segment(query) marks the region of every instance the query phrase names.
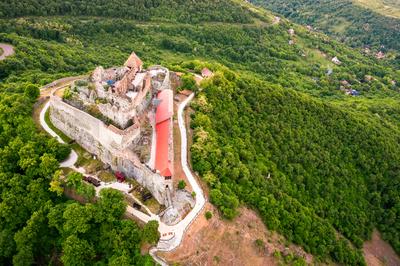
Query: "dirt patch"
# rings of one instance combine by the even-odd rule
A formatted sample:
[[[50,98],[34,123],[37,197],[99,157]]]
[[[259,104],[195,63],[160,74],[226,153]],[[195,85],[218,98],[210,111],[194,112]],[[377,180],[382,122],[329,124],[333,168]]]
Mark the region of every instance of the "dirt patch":
[[[380,233],[376,230],[374,230],[371,240],[364,243],[363,250],[364,255],[367,265],[372,266],[379,266],[383,265],[390,266],[396,266],[400,265],[400,259],[391,246],[381,238]]]
[[[54,94],[59,97],[62,98],[63,98],[65,90],[65,88],[60,88],[62,89],[57,90]]]
[[[274,252],[278,251],[282,253],[291,253],[305,258],[308,263],[312,262],[312,256],[306,253],[299,247],[292,245],[285,246],[286,242],[284,238],[268,230],[255,212],[245,208],[240,209],[240,216],[232,221],[223,220],[219,215],[216,209],[208,202],[202,212],[190,227],[186,234],[182,243],[177,249],[172,252],[159,254],[169,262],[177,262],[184,265],[278,265],[280,260],[274,256]],[[208,221],[204,215],[206,211],[211,211],[214,216]],[[256,241],[258,239],[262,240],[263,247],[257,246]]]

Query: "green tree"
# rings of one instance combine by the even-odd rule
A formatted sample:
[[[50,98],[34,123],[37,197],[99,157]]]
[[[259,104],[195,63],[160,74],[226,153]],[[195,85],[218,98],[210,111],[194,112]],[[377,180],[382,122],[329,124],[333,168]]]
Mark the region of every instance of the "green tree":
[[[81,186],[82,185],[82,181],[83,175],[81,173],[77,172],[70,172],[66,177],[66,185],[69,187],[73,188],[77,188]]]
[[[179,189],[183,190],[186,186],[186,182],[184,180],[180,180],[178,183],[178,189]]]
[[[50,183],[50,186],[49,191],[54,192],[59,196],[61,196],[63,193],[64,192],[63,183],[61,179],[63,173],[62,170],[57,170],[53,175],[53,177]]]
[[[64,265],[72,265],[83,266],[88,264],[94,259],[95,255],[95,251],[92,245],[88,241],[83,239],[79,239],[77,235],[70,235],[63,244],[62,248],[63,254],[61,257],[61,261],[62,261]]]
[[[40,94],[40,90],[39,90],[38,86],[37,86],[33,84],[29,84],[25,86],[24,93],[27,97],[33,101],[34,101],[38,98]]]
[[[150,244],[155,244],[159,241],[160,235],[159,231],[158,230],[159,225],[157,221],[153,220],[151,221],[150,221],[144,226],[143,231],[143,240]]]
[[[46,153],[40,157],[40,165],[41,175],[46,178],[51,179],[52,176],[55,171],[59,168],[59,164],[58,162],[53,155]]]
[[[97,221],[101,221],[112,222],[121,218],[126,210],[126,204],[123,194],[119,191],[111,188],[107,188],[100,191],[100,196],[97,202],[96,207],[96,211],[95,216]]]

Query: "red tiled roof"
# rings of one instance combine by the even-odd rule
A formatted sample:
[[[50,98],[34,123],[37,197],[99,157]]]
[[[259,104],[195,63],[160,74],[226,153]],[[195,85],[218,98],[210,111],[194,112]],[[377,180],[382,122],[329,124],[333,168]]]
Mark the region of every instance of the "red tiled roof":
[[[173,94],[172,90],[166,89],[158,93],[157,98],[160,102],[157,108],[156,113],[156,150],[155,167],[160,173],[164,177],[168,176],[172,176],[173,171],[172,162],[172,158],[169,158],[169,153],[170,145],[169,143],[172,138],[171,133],[172,121],[171,119],[173,115]]]
[[[210,77],[214,74],[207,68],[203,68],[201,72],[201,75],[204,77]]]
[[[125,66],[131,68],[135,68],[140,69],[143,63],[142,62],[138,56],[133,52],[132,52],[128,59],[126,61],[124,65]]]
[[[166,89],[158,93],[157,99],[161,101],[156,111],[156,124],[157,124],[170,118],[173,116],[173,94],[172,90]]]
[[[172,164],[169,158],[169,144],[170,130],[170,126],[171,120],[165,120],[164,121],[156,125],[156,149],[155,168],[159,171],[162,176],[172,176]]]

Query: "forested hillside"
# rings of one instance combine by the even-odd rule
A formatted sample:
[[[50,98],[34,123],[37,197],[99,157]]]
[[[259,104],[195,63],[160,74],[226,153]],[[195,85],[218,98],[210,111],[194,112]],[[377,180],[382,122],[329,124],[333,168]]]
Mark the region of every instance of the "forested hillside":
[[[370,9],[381,14],[386,16],[400,18],[400,2],[396,0],[372,0],[374,1],[368,0],[356,0],[353,2],[362,6]]]
[[[60,183],[59,160],[65,159],[71,149],[38,132],[31,116],[32,106],[39,92],[37,87],[31,84],[0,83],[0,204],[0,265],[29,265],[36,264],[43,265],[64,263],[64,265],[88,265],[96,261],[114,265],[152,265],[152,260],[149,256],[141,257],[139,247],[144,237],[140,228],[132,221],[120,220],[125,211],[126,206],[123,202],[123,195],[116,191],[103,191],[100,199],[97,203],[82,205],[68,200],[62,196],[62,191],[52,189],[56,182]],[[94,189],[82,183],[82,175],[69,175],[67,181],[67,187],[73,187],[89,198],[94,197]]]
[[[378,118],[357,115],[291,90],[283,90],[276,86],[251,78],[242,77],[226,71],[217,74],[212,81],[202,83],[204,89],[198,96],[193,122],[195,143],[192,148],[194,167],[212,188],[210,193],[211,201],[218,206],[227,218],[235,217],[239,200],[245,202],[258,209],[269,229],[277,229],[295,243],[304,246],[305,250],[321,257],[331,256],[335,261],[348,265],[358,265],[364,263],[361,255],[350,248],[348,242],[335,234],[335,229],[352,242],[354,246],[360,248],[364,240],[369,238],[373,227],[378,227],[396,250],[400,251],[398,215],[400,215],[400,201],[399,194],[400,174],[398,166],[400,142],[399,129],[390,129]]]
[[[148,64],[162,64],[179,71],[199,71],[205,61],[210,69],[219,72],[212,81],[203,83],[204,90],[197,96],[196,114],[193,119],[195,130],[195,143],[192,150],[194,167],[211,187],[211,200],[228,219],[237,215],[236,207],[242,203],[257,210],[269,228],[280,232],[289,240],[299,244],[322,260],[332,260],[349,265],[364,264],[359,247],[370,235],[372,228],[377,227],[399,254],[400,211],[399,196],[399,131],[400,122],[399,95],[400,73],[389,64],[364,55],[324,35],[285,21],[273,24],[273,14],[240,1],[143,1],[143,6],[128,0],[112,1],[51,1],[25,0],[0,2],[0,41],[15,45],[16,54],[0,63],[0,85],[2,101],[1,123],[0,210],[0,264],[19,260],[22,254],[35,254],[18,265],[47,264],[54,259],[47,254],[63,254],[72,259],[81,248],[88,250],[82,263],[88,265],[98,262],[114,265],[128,263],[142,265],[149,262],[148,257],[141,257],[138,247],[144,236],[135,224],[120,219],[120,212],[114,212],[108,220],[99,220],[97,211],[104,211],[101,204],[77,205],[48,190],[56,167],[55,158],[61,159],[63,154],[57,153],[59,145],[35,133],[30,115],[34,96],[30,97],[29,84],[42,85],[60,77],[86,73],[99,64],[107,67],[121,64],[133,50]],[[111,247],[106,245],[110,238],[126,239],[136,245],[125,254],[126,241]],[[31,239],[22,237],[35,225],[39,219],[41,227]],[[41,164],[45,152],[53,163],[43,174]],[[78,223],[83,225],[79,232],[71,229],[74,217],[87,217]],[[359,91],[359,96],[345,95],[344,88]],[[332,64],[332,57],[340,58],[341,65]],[[288,31],[292,28],[295,32],[292,37]],[[200,61],[186,63],[194,58]],[[115,203],[118,210],[122,203]]]
[[[312,0],[252,0],[253,3],[263,6],[296,22],[305,25],[311,25],[316,28],[345,42],[352,47],[361,47],[370,46],[376,50],[379,49],[385,51],[388,49],[393,49],[400,53],[400,18],[388,17],[360,5],[354,4],[352,0],[338,0],[334,1],[326,0],[321,0],[317,2]]]
[[[64,15],[78,15],[123,18],[145,21],[161,19],[167,21],[177,21],[187,23],[195,23],[211,21],[231,22],[246,23],[250,22],[251,12],[247,9],[243,8],[239,5],[231,4],[229,0],[209,1],[159,0],[127,0],[123,1],[117,0],[100,0],[90,1],[72,0],[73,1],[54,0],[12,0],[0,3],[0,17],[41,16]]]

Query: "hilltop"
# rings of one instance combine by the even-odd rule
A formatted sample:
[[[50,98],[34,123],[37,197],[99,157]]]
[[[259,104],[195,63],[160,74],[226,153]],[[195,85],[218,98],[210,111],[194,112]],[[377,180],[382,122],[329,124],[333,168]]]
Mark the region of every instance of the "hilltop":
[[[391,17],[400,18],[400,3],[395,0],[380,0],[376,1],[364,0],[356,0],[355,3],[368,8],[383,15]]]
[[[292,1],[293,0],[285,1],[274,0],[270,1],[258,0],[252,0],[253,3],[263,6],[296,22],[305,25],[309,25],[354,47],[363,48],[368,47],[376,51],[380,50],[386,52],[391,50],[400,51],[400,24],[398,4],[392,1],[346,0],[331,1],[327,0],[318,1],[317,5],[315,1],[310,0]],[[387,7],[382,7],[384,3]]]
[[[44,85],[57,78],[86,73],[98,65],[109,67],[117,65],[133,50],[148,64],[163,64],[171,70],[184,73],[189,76],[207,66],[215,73],[214,77],[203,82],[196,98],[192,120],[194,131],[194,142],[192,149],[193,166],[210,189],[210,199],[226,219],[235,219],[242,204],[256,210],[270,230],[276,230],[289,241],[299,245],[315,256],[316,261],[330,261],[350,265],[365,265],[360,249],[376,227],[399,254],[399,202],[398,181],[400,111],[398,107],[400,73],[389,64],[351,48],[323,34],[285,19],[276,20],[275,14],[241,1],[145,1],[134,6],[127,1],[52,1],[46,4],[41,1],[26,0],[0,3],[0,42],[9,43],[15,47],[15,55],[0,62],[0,86],[3,98],[14,97],[26,101],[25,88],[29,84]],[[8,153],[15,148],[15,136],[26,136],[23,129],[1,136],[1,152],[8,155],[0,168],[8,187],[18,187],[18,198],[31,188],[26,184],[21,186],[5,177],[11,173],[26,175],[26,168],[10,167],[10,162],[19,161],[26,154],[18,149],[14,157]],[[40,206],[28,210],[17,226],[8,219],[3,239],[13,239]],[[18,241],[18,246],[12,245],[1,257],[1,261],[9,261],[24,245]],[[13,127],[11,115],[1,117],[5,131]],[[46,259],[47,250],[36,250],[37,256],[31,260]],[[27,118],[32,104],[25,105],[21,103],[16,107],[27,106],[21,118]],[[2,198],[6,196],[6,187],[0,187]],[[43,180],[43,193],[49,193]],[[3,102],[4,107],[10,105],[8,100]],[[56,246],[57,253],[64,247]],[[97,246],[93,252],[100,252]]]

